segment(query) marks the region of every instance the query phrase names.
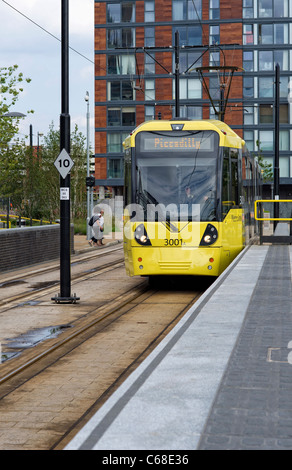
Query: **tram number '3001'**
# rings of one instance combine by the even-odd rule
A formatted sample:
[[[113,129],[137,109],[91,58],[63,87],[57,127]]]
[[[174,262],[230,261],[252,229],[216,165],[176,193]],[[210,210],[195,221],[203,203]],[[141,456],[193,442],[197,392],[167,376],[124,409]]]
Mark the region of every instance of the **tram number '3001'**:
[[[165,246],[182,246],[182,239],[166,239],[164,240],[165,242]]]

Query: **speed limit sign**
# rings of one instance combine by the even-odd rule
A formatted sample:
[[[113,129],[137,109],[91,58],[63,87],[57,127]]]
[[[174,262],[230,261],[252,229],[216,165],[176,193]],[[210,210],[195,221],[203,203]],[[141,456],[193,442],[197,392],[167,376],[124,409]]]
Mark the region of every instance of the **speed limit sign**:
[[[63,149],[55,161],[54,164],[63,179],[65,179],[68,174],[74,165],[74,163],[67,151]]]

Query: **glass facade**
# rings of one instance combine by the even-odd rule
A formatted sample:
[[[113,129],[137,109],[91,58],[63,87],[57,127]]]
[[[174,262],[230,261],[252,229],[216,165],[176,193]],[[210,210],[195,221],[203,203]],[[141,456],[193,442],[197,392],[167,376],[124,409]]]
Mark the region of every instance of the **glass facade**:
[[[278,63],[281,71],[280,100],[280,149],[281,153],[280,176],[282,181],[292,184],[292,120],[288,98],[292,61],[290,29],[292,1],[286,0],[239,0],[233,3],[226,0],[178,0],[110,1],[94,1],[104,16],[97,15],[96,38],[104,38],[96,49],[96,115],[100,116],[96,129],[96,157],[106,159],[106,175],[99,178],[103,183],[112,186],[123,186],[123,139],[142,121],[157,118],[168,119],[175,115],[175,55],[174,51],[175,33],[179,32],[179,112],[181,117],[192,119],[217,118],[196,68],[205,66],[214,68],[205,73],[207,85],[215,105],[219,107],[222,78],[214,67],[226,65],[238,66],[240,71],[235,75],[240,78],[232,83],[228,106],[234,112],[230,121],[226,120],[245,139],[249,149],[256,152],[260,149],[267,161],[273,162],[274,148],[274,137],[273,132],[275,121],[274,105],[275,91],[275,67]],[[98,91],[99,80],[105,80],[105,92],[101,98]],[[100,68],[98,60],[104,65]]]

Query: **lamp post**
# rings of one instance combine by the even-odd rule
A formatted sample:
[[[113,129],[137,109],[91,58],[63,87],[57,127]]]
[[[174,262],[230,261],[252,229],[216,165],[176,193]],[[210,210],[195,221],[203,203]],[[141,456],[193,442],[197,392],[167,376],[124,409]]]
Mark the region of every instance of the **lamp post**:
[[[87,91],[84,99],[87,104],[87,111],[86,115],[87,125],[87,183],[89,180],[90,173],[89,152],[89,121],[90,117],[89,108],[89,95],[88,91]],[[91,239],[90,238],[90,228],[88,224],[89,221],[91,216],[91,209],[90,205],[91,193],[91,187],[87,185],[87,231],[86,229],[87,235],[87,240]]]
[[[62,0],[61,5],[61,103],[60,126],[60,154],[54,163],[60,174],[60,291],[59,295],[51,299],[58,303],[75,303],[80,298],[75,295],[71,296],[71,269],[70,236],[70,170],[74,164],[70,156],[70,127],[69,100],[69,0]]]

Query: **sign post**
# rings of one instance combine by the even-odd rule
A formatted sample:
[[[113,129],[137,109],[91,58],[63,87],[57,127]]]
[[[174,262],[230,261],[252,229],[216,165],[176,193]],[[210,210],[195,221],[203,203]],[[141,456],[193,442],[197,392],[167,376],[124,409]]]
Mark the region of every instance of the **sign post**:
[[[70,126],[69,103],[69,5],[68,7],[69,0],[62,0],[62,7],[61,16],[62,20],[61,49],[61,65],[62,75],[61,79],[62,83],[61,96],[60,135],[60,153],[54,164],[60,174],[60,291],[59,295],[51,299],[58,303],[75,303],[80,298],[71,295],[71,263],[70,222],[70,171],[74,164],[70,156]]]

